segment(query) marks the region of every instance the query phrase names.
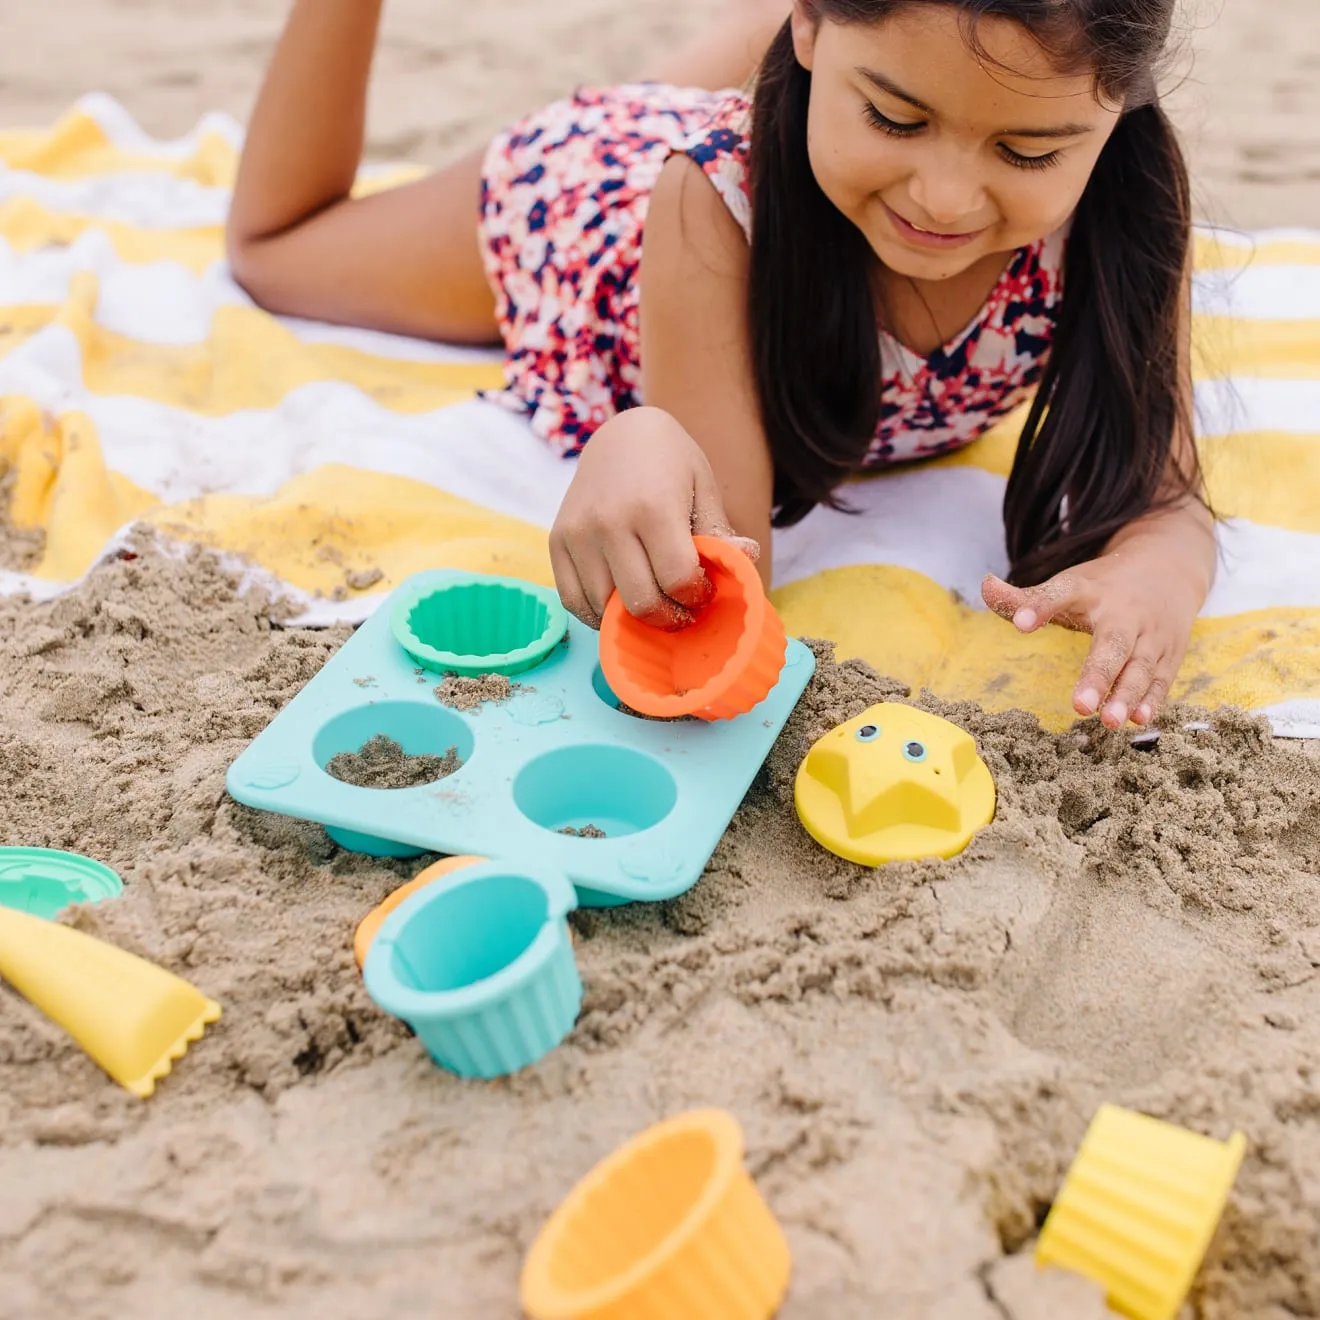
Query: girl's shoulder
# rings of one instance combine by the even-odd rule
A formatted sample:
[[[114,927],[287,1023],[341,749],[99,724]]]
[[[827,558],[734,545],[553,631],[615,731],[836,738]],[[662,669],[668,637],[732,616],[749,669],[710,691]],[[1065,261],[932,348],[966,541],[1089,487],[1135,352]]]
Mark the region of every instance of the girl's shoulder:
[[[751,203],[749,173],[749,138],[751,123],[751,99],[744,91],[729,89],[711,95],[700,121],[695,123],[681,150],[701,168],[746,235],[751,236]]]

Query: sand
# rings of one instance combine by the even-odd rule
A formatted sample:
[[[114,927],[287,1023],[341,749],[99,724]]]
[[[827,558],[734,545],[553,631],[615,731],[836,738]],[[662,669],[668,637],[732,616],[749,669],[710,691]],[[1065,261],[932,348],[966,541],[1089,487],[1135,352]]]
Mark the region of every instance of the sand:
[[[114,865],[128,885],[123,899],[67,919],[190,978],[226,1010],[145,1105],[111,1084],[59,1030],[0,988],[0,1320],[111,1317],[513,1318],[520,1259],[543,1219],[583,1171],[646,1123],[696,1103],[730,1107],[746,1127],[749,1165],[788,1233],[796,1261],[786,1320],[1095,1320],[1106,1313],[1093,1291],[1070,1276],[1036,1276],[1027,1253],[1096,1104],[1111,1099],[1218,1136],[1245,1131],[1251,1149],[1188,1314],[1203,1320],[1289,1320],[1320,1315],[1320,763],[1238,713],[1174,712],[1158,743],[1139,749],[1091,724],[1054,737],[1026,718],[914,699],[972,729],[1001,789],[999,818],[959,860],[864,871],[809,843],[791,810],[791,775],[814,737],[900,689],[861,666],[827,659],[698,886],[672,903],[574,915],[585,1007],[573,1037],[534,1069],[494,1085],[457,1082],[431,1065],[415,1040],[367,999],[350,950],[355,921],[428,861],[380,862],[339,851],[319,828],[248,811],[225,796],[224,769],[347,636],[284,628],[287,610],[199,553],[169,555],[147,541],[50,606],[0,601],[0,843],[75,848]],[[438,160],[576,80],[629,76],[698,25],[708,0],[506,0],[485,5],[392,0],[372,110],[374,154]],[[209,107],[244,114],[283,6],[268,0],[219,6],[148,0],[67,0],[6,15],[0,122],[43,122],[92,86],[116,92],[153,132],[178,133]],[[1243,225],[1317,223],[1320,26],[1312,0],[1200,8],[1196,78],[1180,95],[1206,213]],[[22,562],[32,545],[0,527],[4,562]]]
[[[412,787],[438,781],[457,772],[463,764],[454,746],[441,755],[408,755],[401,743],[378,733],[369,739],[358,750],[338,753],[327,762],[325,769],[332,777],[355,786],[386,790]]]
[[[73,916],[78,926],[170,967],[224,1003],[225,1015],[145,1105],[110,1084],[68,1039],[6,990],[0,1003],[0,1316],[513,1316],[519,1259],[547,1212],[591,1163],[644,1124],[696,1102],[729,1106],[746,1125],[750,1166],[789,1233],[797,1264],[786,1318],[1085,1316],[1085,1309],[1046,1306],[1044,1286],[1019,1265],[1097,1102],[1110,1098],[1221,1137],[1242,1128],[1252,1147],[1197,1298],[1203,1318],[1320,1316],[1320,1114],[1313,1063],[1320,1048],[1320,761],[1275,743],[1255,720],[1225,712],[1140,750],[1093,724],[1055,737],[1027,718],[917,700],[973,730],[1001,789],[999,818],[959,860],[867,871],[830,857],[805,838],[791,808],[792,774],[814,737],[900,689],[856,663],[822,667],[698,887],[672,903],[574,915],[586,1000],[573,1037],[538,1066],[499,1084],[463,1083],[433,1068],[406,1030],[372,1008],[350,952],[354,922],[424,863],[379,862],[338,851],[319,828],[249,811],[225,796],[224,769],[346,636],[286,629],[266,595],[245,595],[209,555],[165,556],[146,543],[53,605],[0,604],[0,780],[4,842],[81,849],[117,867],[128,885],[123,899]]]
[[[374,157],[438,163],[484,142],[511,118],[563,93],[577,83],[621,80],[645,74],[719,10],[722,0],[490,0],[388,0],[370,107],[369,148]],[[1171,72],[1180,89],[1172,100],[1191,152],[1201,212],[1220,223],[1248,227],[1317,223],[1320,211],[1320,16],[1311,0],[1185,0],[1179,27],[1183,55]],[[45,124],[88,89],[102,89],[119,97],[149,130],[161,136],[182,133],[210,108],[246,118],[268,52],[286,12],[285,0],[236,0],[221,6],[192,0],[61,0],[58,5],[10,5],[0,57],[0,122]]]

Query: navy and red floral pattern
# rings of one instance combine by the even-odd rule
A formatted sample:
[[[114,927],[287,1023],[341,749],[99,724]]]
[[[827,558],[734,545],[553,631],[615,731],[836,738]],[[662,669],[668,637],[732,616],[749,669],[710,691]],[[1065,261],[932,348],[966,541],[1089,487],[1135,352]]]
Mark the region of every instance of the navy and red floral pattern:
[[[747,162],[750,104],[747,95],[646,84],[586,90],[523,118],[493,142],[484,161],[479,234],[506,351],[506,389],[490,397],[529,416],[534,430],[567,457],[577,454],[595,430],[617,413],[642,403],[638,278],[646,210],[660,171],[670,155],[682,151],[699,164],[746,234],[750,234],[751,214]],[[1025,400],[1038,381],[1050,346],[1062,294],[1063,232],[1016,251],[976,319],[957,336],[928,356],[918,355],[878,328],[884,376],[880,425],[864,464],[875,466],[938,454],[966,445]]]

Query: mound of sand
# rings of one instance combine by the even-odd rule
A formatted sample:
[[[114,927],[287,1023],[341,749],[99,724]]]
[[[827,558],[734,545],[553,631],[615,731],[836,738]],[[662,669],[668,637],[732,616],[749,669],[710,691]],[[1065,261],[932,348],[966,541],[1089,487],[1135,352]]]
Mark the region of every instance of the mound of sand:
[[[837,861],[807,840],[791,809],[792,774],[814,737],[900,690],[862,666],[827,659],[697,888],[672,903],[579,913],[574,921],[587,1001],[574,1036],[538,1066],[498,1084],[462,1083],[430,1065],[416,1041],[367,1000],[350,949],[356,919],[420,866],[345,855],[318,828],[242,809],[224,794],[225,767],[347,635],[281,628],[279,607],[198,552],[176,558],[144,544],[50,606],[0,601],[0,840],[86,851],[117,867],[128,885],[122,900],[72,916],[78,926],[170,967],[224,1003],[225,1015],[145,1105],[116,1088],[57,1030],[6,989],[0,1006],[0,1316],[84,1315],[513,1317],[520,1258],[544,1217],[593,1161],[647,1123],[697,1102],[728,1106],[746,1125],[751,1169],[787,1228],[796,1257],[788,1320],[995,1320],[1104,1314],[1093,1294],[1072,1278],[1036,1278],[1023,1256],[1098,1101],[1110,1098],[1220,1137],[1242,1127],[1252,1148],[1195,1300],[1206,1320],[1320,1316],[1320,879],[1320,762],[1274,744],[1258,722],[1229,712],[1141,751],[1093,724],[1053,737],[1028,718],[920,701],[973,730],[1001,788],[999,819],[957,861],[866,870]]]

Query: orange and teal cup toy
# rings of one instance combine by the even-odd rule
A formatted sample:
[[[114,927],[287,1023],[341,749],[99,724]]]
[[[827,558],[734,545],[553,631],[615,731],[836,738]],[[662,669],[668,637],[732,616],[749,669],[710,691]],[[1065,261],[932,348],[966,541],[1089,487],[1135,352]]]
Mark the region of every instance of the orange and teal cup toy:
[[[470,856],[445,857],[426,868],[411,880],[394,890],[362,919],[355,930],[354,945],[355,959],[360,970],[364,967],[369,949],[386,918],[408,898],[431,883],[467,866],[484,862],[485,858]]]
[[[563,872],[537,862],[507,863],[495,862],[466,862],[413,890],[386,916],[366,949],[363,971],[366,990],[377,1006],[410,1026],[436,1063],[461,1076],[488,1078],[504,1075],[529,1065],[558,1045],[572,1028],[580,1009],[582,990],[566,917],[579,903],[573,885]]]

